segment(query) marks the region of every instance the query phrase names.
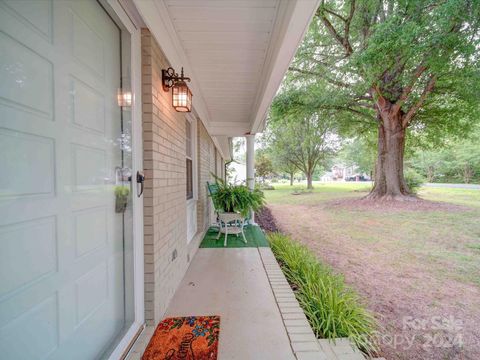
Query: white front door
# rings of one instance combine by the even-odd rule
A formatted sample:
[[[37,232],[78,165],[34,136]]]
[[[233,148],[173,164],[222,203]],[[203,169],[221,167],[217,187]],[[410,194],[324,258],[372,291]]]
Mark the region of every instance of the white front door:
[[[129,296],[125,291],[124,229],[125,215],[115,211],[116,168],[124,167],[121,145],[121,112],[115,99],[121,76],[120,45],[120,31],[100,5],[96,1],[0,0],[0,359],[94,359],[106,356],[126,327],[125,298]]]

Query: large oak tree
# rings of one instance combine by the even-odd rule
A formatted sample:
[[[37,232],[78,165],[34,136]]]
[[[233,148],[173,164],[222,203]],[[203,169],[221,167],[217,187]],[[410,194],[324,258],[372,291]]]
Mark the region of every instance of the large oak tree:
[[[406,135],[425,134],[439,141],[444,133],[467,132],[471,122],[478,118],[480,96],[479,55],[479,44],[480,2],[476,0],[322,0],[308,32],[291,66],[283,95],[277,98],[274,106],[288,113],[289,108],[308,107],[318,109],[335,110],[340,123],[345,127],[359,129],[363,126],[376,126],[378,130],[378,151],[375,173],[375,185],[368,198],[377,199],[409,199],[410,192],[404,180],[403,170]]]

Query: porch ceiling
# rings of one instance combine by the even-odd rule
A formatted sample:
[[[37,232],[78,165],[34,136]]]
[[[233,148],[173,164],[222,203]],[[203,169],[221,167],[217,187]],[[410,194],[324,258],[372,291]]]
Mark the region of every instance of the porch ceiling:
[[[210,134],[216,136],[240,136],[250,133],[262,132],[264,126],[266,113],[301,40],[317,7],[319,0],[133,0],[143,19],[156,38],[172,65],[178,70],[183,65],[186,75],[192,77],[193,107],[204,122]]]

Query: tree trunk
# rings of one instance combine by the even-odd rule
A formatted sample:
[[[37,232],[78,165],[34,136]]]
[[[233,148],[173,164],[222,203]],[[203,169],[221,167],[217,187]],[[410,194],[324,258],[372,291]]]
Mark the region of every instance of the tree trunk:
[[[293,186],[294,180],[294,173],[292,173],[294,172],[290,173],[290,186]]]
[[[434,178],[434,171],[435,171],[433,166],[429,166],[427,172],[427,182],[433,182]]]
[[[312,173],[308,173],[306,174],[307,180],[307,189],[313,189],[312,178]]]
[[[402,125],[402,112],[396,114],[388,112],[383,114],[382,121],[380,121],[378,129],[378,154],[376,163],[374,187],[366,198],[377,200],[406,200],[415,198],[411,193],[405,181],[403,171],[403,166],[405,143],[405,129]]]
[[[469,184],[473,175],[473,171],[471,167],[467,164],[464,164],[464,183]]]

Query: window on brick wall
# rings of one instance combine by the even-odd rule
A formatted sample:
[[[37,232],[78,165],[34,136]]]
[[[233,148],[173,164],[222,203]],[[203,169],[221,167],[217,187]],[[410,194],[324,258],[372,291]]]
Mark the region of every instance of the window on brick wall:
[[[190,121],[186,118],[186,195],[187,199],[193,199],[194,195],[193,182],[194,181],[193,176],[193,138],[192,129],[193,127]]]
[[[186,188],[187,210],[187,242],[191,242],[197,231],[197,201],[198,197],[197,192],[198,188],[197,181],[197,124],[197,120],[194,116],[188,115],[186,117],[185,129],[186,149]]]

